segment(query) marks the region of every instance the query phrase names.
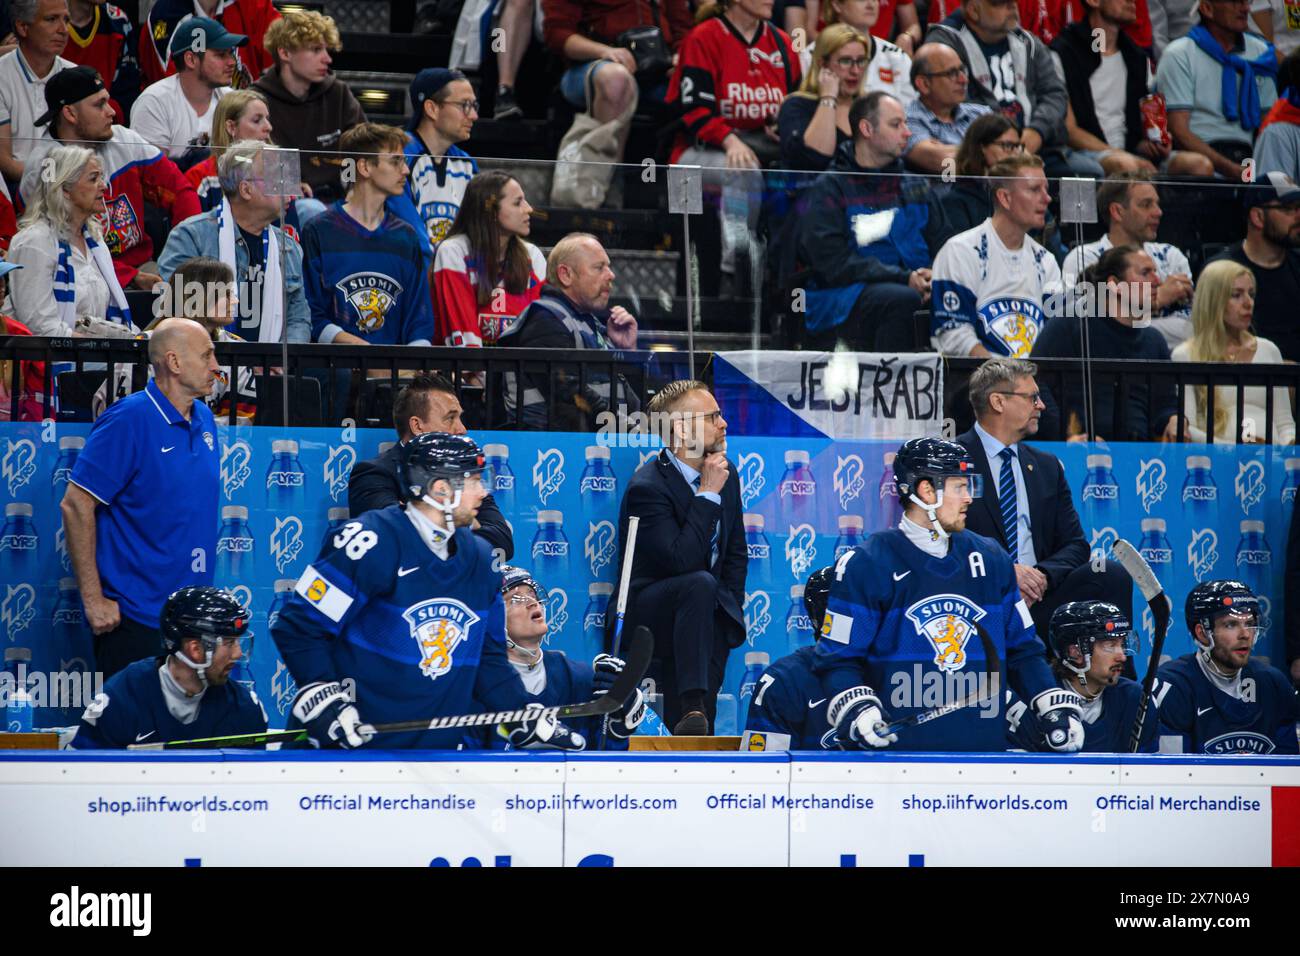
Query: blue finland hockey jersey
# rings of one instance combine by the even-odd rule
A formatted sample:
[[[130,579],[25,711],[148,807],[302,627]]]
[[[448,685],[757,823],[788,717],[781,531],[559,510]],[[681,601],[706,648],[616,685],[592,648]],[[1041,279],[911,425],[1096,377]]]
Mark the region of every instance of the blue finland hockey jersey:
[[[377,345],[430,345],[434,330],[432,306],[427,272],[419,251],[419,238],[414,229],[389,210],[378,228],[371,232],[345,212],[339,200],[303,228],[304,284],[311,315],[313,341],[330,341],[342,330]]]
[[[160,666],[164,666],[159,658],[149,658],[135,662],[113,676],[83,714],[71,747],[75,749],[120,749],[136,743],[157,743],[266,732],[268,724],[265,712],[257,696],[244,686],[231,680],[220,686],[210,685],[203,694],[196,719],[188,724],[181,723],[168,711],[159,674]]]
[[[593,699],[594,669],[589,663],[571,659],[563,652],[556,650],[543,650],[542,662],[546,675],[546,685],[539,694],[528,696],[528,702],[535,702],[547,707],[572,704],[585,703]],[[589,717],[561,721],[569,728],[583,735],[589,748],[594,750],[603,721],[602,717]],[[628,750],[627,741],[607,734],[605,748],[609,751]],[[497,734],[494,746],[510,749]]]
[[[971,691],[992,692],[982,705],[963,708],[940,719],[900,730],[894,750],[976,752],[1006,750],[1003,683],[992,689],[984,675],[985,653],[971,622],[979,622],[994,643],[1012,687],[1026,700],[1055,685],[1042,646],[1020,595],[1009,556],[995,541],[965,530],[951,536],[948,554],[936,559],[910,542],[901,530],[878,531],[838,560],[820,640],[816,647],[816,669],[828,698],[862,684],[873,688],[889,719],[898,719],[960,699]]]
[[[1102,690],[1100,712],[1091,721],[1086,707],[1084,713],[1085,742],[1080,752],[1093,753],[1127,753],[1141,695],[1141,683],[1121,677],[1118,683]],[[1052,752],[1047,744],[1037,716],[1025,701],[1010,692],[1007,711],[1007,740],[1010,748],[1032,752]],[[1161,691],[1160,683],[1157,679],[1145,718],[1138,753],[1153,753],[1157,751],[1159,717],[1156,701]],[[1071,684],[1062,684],[1069,689],[1077,692],[1077,687]]]
[[[450,145],[444,157],[433,157],[418,134],[408,131],[404,152],[410,171],[404,192],[387,200],[387,207],[411,225],[418,233],[426,266],[432,266],[437,246],[445,237],[456,217],[469,182],[478,172],[477,162],[459,147]]]
[[[802,648],[770,665],[759,678],[750,702],[741,751],[838,750],[839,742],[834,729],[827,722],[828,699],[822,689],[821,681],[815,672],[816,649],[815,645]]]
[[[364,721],[374,724],[519,708],[529,699],[507,658],[504,640],[504,605],[499,591],[501,579],[488,545],[466,528],[457,529],[446,561],[432,552],[400,505],[365,513],[344,525],[301,576],[270,632],[298,688],[317,681],[354,680],[356,706]],[[387,748],[451,749],[483,739],[458,729],[383,734],[372,745]]]
[[[1241,670],[1241,698],[1230,696],[1211,683],[1195,652],[1164,663],[1158,672],[1160,682],[1165,685],[1153,697],[1159,704],[1161,752],[1221,754],[1294,754],[1298,752],[1296,723],[1300,718],[1295,690],[1282,672],[1251,660]]]

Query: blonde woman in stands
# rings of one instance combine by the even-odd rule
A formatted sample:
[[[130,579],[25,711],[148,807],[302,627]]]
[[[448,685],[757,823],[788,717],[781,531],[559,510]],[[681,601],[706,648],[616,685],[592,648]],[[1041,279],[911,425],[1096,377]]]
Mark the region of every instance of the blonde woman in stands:
[[[1252,333],[1255,298],[1255,280],[1250,268],[1228,259],[1209,262],[1198,278],[1192,308],[1192,337],[1173,350],[1172,360],[1183,362],[1222,362],[1273,365],[1284,361],[1275,343]],[[1296,432],[1288,387],[1274,387],[1272,436],[1266,434],[1266,387],[1245,387],[1241,441],[1287,445],[1293,444]],[[1237,417],[1235,386],[1215,388],[1213,427],[1206,429],[1207,387],[1190,385],[1185,392],[1185,411],[1190,441],[1233,443]]]
[[[819,35],[800,87],[784,100],[778,115],[782,165],[786,169],[820,172],[826,169],[839,146],[852,140],[848,117],[853,100],[864,91],[863,84],[871,38],[844,24],[836,24],[824,29]]]
[[[500,170],[479,173],[470,182],[446,239],[438,247],[434,264],[435,344],[474,347],[495,344],[505,326],[538,297],[546,274],[546,260],[538,247],[527,241],[532,210],[518,181]]]

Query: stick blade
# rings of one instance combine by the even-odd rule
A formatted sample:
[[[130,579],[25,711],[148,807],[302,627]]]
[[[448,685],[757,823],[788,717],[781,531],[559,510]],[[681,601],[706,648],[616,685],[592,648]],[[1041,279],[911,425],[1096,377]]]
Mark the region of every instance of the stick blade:
[[[1146,601],[1150,602],[1164,590],[1150,567],[1131,543],[1124,539],[1117,539],[1112,546],[1112,553],[1115,559],[1129,574]]]
[[[642,679],[649,666],[654,651],[654,638],[648,627],[642,625],[637,627],[629,640],[625,642],[623,658],[625,663],[625,668],[610,690],[609,697],[618,699],[620,707],[630,698]]]

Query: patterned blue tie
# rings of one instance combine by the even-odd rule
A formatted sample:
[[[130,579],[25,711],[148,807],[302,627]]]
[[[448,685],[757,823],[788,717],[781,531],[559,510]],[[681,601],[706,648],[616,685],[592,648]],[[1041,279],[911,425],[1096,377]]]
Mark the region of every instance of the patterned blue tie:
[[[1014,561],[1018,554],[1018,519],[1016,485],[1012,467],[1015,453],[1010,447],[1005,447],[999,454],[1002,460],[999,482],[999,501],[1008,550]]]
[[[717,563],[719,552],[719,548],[720,522],[715,522],[711,542],[711,557],[710,568]],[[700,487],[702,475],[694,477],[692,484],[697,493]]]

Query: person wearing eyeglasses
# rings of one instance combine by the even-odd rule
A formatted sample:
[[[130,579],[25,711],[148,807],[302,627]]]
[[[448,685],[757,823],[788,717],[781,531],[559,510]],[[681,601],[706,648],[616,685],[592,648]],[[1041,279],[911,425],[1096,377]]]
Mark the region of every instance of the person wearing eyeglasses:
[[[443,68],[429,68],[420,71],[411,83],[409,91],[413,112],[407,124],[406,160],[410,173],[403,193],[388,200],[388,208],[416,229],[426,264],[431,269],[438,244],[448,233],[456,217],[469,182],[479,171],[478,163],[458,145],[469,139],[481,108],[473,87],[462,71]]]
[[[341,182],[340,138],[346,131],[366,121],[366,114],[348,86],[331,73],[332,54],[341,51],[341,37],[333,19],[315,11],[287,11],[265,31],[263,45],[275,63],[252,85],[266,97],[277,144],[300,150],[301,175],[315,198],[327,203],[343,197],[347,185]]]
[[[910,78],[916,92],[916,99],[908,105],[906,115],[911,136],[903,155],[907,166],[922,172],[939,174],[947,170],[954,171],[958,149],[966,132],[977,118],[990,112],[988,105],[967,102],[968,76],[959,56],[950,46],[937,43],[925,43],[917,50],[912,62]]]

